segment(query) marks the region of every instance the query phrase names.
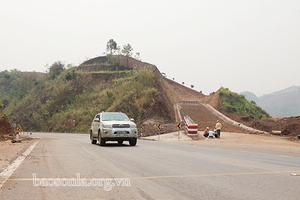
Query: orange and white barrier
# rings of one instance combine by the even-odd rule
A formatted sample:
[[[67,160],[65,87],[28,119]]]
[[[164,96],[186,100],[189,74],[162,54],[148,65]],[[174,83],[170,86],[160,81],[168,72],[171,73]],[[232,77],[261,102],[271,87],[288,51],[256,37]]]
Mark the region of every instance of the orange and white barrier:
[[[185,117],[184,115],[185,129],[187,131],[187,135],[190,136],[197,136],[198,132],[198,124],[195,123],[190,117],[186,115]]]

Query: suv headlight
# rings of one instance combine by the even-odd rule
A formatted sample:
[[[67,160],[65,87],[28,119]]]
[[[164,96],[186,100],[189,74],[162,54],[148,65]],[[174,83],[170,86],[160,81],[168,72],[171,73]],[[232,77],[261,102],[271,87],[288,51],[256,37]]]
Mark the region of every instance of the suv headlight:
[[[110,124],[103,124],[103,128],[112,128],[112,125]]]
[[[136,124],[131,124],[131,126],[129,127],[133,128],[137,128]]]

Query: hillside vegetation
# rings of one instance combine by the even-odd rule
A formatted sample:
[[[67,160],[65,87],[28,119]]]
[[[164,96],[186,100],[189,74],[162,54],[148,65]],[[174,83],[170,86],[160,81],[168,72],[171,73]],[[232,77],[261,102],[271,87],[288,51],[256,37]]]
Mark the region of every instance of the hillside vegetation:
[[[100,62],[91,64],[84,63],[80,66],[69,69],[66,69],[62,63],[56,62],[49,68],[49,72],[44,74],[36,73],[26,73],[15,70],[11,71],[5,71],[0,73],[1,93],[0,101],[2,102],[5,114],[9,117],[11,122],[22,125],[23,130],[38,131],[65,132],[88,132],[91,121],[95,114],[102,111],[119,111],[124,112],[135,119],[137,123],[150,118],[161,118],[168,121],[169,117],[163,102],[163,95],[157,90],[154,73],[150,70],[144,69],[134,69],[116,62],[111,63],[104,57],[100,57]]]
[[[237,94],[232,92],[228,89],[224,88],[220,88],[220,103],[221,109],[228,113],[243,116],[245,116],[255,120],[259,119],[263,119],[270,118],[270,115],[258,106],[256,104],[253,100],[249,102],[245,97],[245,96]]]

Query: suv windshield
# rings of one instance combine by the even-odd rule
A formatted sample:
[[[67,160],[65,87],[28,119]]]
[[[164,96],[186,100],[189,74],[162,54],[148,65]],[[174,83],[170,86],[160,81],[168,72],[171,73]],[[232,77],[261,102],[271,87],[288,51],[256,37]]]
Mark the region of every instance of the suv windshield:
[[[102,121],[129,121],[129,118],[123,113],[103,113],[102,117]]]

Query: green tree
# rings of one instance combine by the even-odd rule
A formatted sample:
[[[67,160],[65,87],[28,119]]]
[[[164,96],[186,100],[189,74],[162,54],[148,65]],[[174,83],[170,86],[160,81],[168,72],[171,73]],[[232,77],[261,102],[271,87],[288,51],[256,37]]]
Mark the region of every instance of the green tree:
[[[110,54],[114,54],[112,53],[117,50],[117,42],[115,40],[111,39],[107,42],[106,49],[107,50],[105,51],[110,52]]]
[[[57,77],[59,74],[60,76],[60,73],[64,71],[65,67],[64,69],[64,64],[60,61],[54,63],[50,66],[49,70],[49,74],[51,79],[53,79]]]
[[[130,44],[126,44],[128,45],[124,45],[122,51],[122,53],[126,56],[127,60],[127,68],[128,66],[128,61],[130,56],[131,58],[133,49]]]

